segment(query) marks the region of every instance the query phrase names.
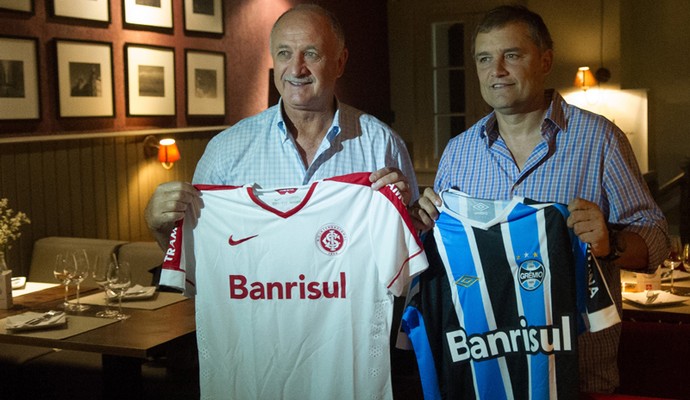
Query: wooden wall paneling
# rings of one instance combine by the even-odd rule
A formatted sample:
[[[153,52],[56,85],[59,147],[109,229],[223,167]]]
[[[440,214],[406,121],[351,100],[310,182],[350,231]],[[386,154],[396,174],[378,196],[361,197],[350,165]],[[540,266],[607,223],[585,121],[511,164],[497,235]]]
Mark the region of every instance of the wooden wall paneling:
[[[85,187],[82,182],[83,163],[81,158],[80,149],[80,145],[81,141],[72,141],[68,142],[63,142],[65,145],[65,152],[68,158],[66,166],[68,183],[67,188],[68,188],[67,205],[70,211],[70,227],[67,231],[72,233],[74,237],[84,237],[84,223],[83,200],[84,195],[89,192],[89,188]]]
[[[61,214],[59,205],[60,201],[58,197],[58,191],[59,183],[57,178],[58,172],[58,168],[55,161],[56,155],[56,142],[47,142],[43,144],[43,150],[41,164],[41,169],[43,176],[43,190],[44,201],[43,206],[45,211],[46,225],[45,236],[55,236],[60,234],[60,224]]]
[[[115,156],[115,165],[113,166],[116,172],[116,179],[115,186],[117,190],[114,197],[117,205],[117,217],[113,222],[116,224],[117,238],[127,237],[129,233],[127,227],[127,223],[129,218],[128,211],[129,210],[127,188],[127,158],[125,147],[123,144],[124,139],[120,138],[115,138],[114,144]]]
[[[70,173],[70,157],[67,145],[67,142],[54,142],[55,146],[54,161],[55,165],[54,172],[55,173],[56,189],[57,209],[55,213],[58,217],[58,235],[62,236],[64,232],[71,232],[73,229],[73,222],[72,217],[73,211],[71,207]]]
[[[17,146],[18,150],[14,153],[15,159],[15,175],[19,175],[19,179],[16,180],[16,186],[17,190],[15,206],[14,209],[26,213],[30,220],[32,220],[30,213],[31,211],[31,196],[32,190],[29,169],[29,155],[26,149],[28,148],[27,144],[22,144]],[[11,251],[11,268],[13,268],[13,273],[17,276],[26,276],[25,269],[28,270],[28,265],[24,266],[20,255],[31,250],[33,242],[31,233],[30,224],[21,227],[21,235],[14,245],[15,248]]]
[[[125,147],[127,158],[127,169],[126,184],[128,197],[127,201],[128,205],[127,210],[128,217],[126,221],[120,221],[126,224],[128,231],[126,237],[130,238],[139,236],[141,228],[141,223],[140,216],[143,209],[141,205],[140,192],[141,183],[139,179],[139,172],[143,166],[140,161],[143,159],[143,154],[140,155],[137,144],[142,140],[137,137],[130,137],[125,140]]]
[[[115,139],[104,140],[103,152],[104,168],[103,192],[104,191],[106,202],[104,221],[107,233],[106,237],[112,239],[117,239],[120,237],[117,222],[119,217],[117,196],[119,191],[117,175],[116,153],[115,144]]]
[[[108,238],[107,231],[107,224],[105,220],[105,216],[107,212],[107,201],[105,187],[105,175],[104,139],[93,139],[91,143],[93,150],[93,199],[96,223],[94,225],[94,238]]]
[[[29,217],[32,221],[29,234],[32,240],[31,248],[33,248],[33,241],[39,238],[47,236],[46,231],[47,222],[46,195],[46,190],[44,182],[43,153],[44,146],[40,143],[27,143],[27,150],[29,154],[30,165],[28,174],[31,185],[31,197],[29,211]],[[12,144],[4,147],[15,147]],[[28,264],[25,271],[28,275]]]
[[[96,230],[97,221],[96,218],[95,197],[94,162],[95,158],[94,153],[94,140],[83,140],[77,141],[79,145],[81,164],[81,173],[82,195],[82,227],[83,237],[97,237]]]
[[[162,168],[155,157],[145,159],[143,147],[143,136],[130,136],[0,144],[0,196],[9,198],[14,209],[24,211],[33,223],[22,228],[22,237],[16,243],[8,258],[16,274],[27,275],[34,241],[47,236],[74,236],[129,240],[152,240],[143,216],[145,206],[158,185],[173,180],[191,181],[198,159],[202,156],[209,139],[218,132],[176,134],[182,157],[169,171]]]
[[[11,153],[0,153],[0,184],[3,189],[0,193],[0,198],[7,198],[9,202],[9,207],[15,210],[21,210],[17,203],[17,198],[16,181],[14,177],[16,170],[14,162],[14,155]],[[8,251],[6,255],[6,259],[10,268],[15,268],[13,263],[14,261],[14,253],[17,251]]]

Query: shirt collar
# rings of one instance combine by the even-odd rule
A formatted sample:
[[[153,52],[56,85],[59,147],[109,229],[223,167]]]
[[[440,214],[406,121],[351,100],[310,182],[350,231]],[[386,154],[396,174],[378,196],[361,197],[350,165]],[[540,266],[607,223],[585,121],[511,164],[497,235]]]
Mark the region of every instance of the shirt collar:
[[[340,103],[338,99],[335,99],[336,105],[336,111],[334,115],[332,123],[327,132],[325,139],[332,142],[335,137],[341,132],[340,123]],[[282,98],[280,98],[277,105],[278,109],[278,114],[276,122],[276,126],[277,126],[281,135],[283,141],[289,140],[287,133],[288,133],[282,111]]]
[[[545,92],[545,98],[550,99],[549,107],[546,112],[544,121],[542,125],[542,134],[547,140],[551,138],[553,134],[558,131],[566,131],[567,122],[565,112],[567,104],[561,95],[553,89],[547,89]],[[494,110],[490,114],[485,117],[482,128],[480,132],[481,136],[487,140],[487,144],[490,146],[498,139],[499,135],[497,121]]]

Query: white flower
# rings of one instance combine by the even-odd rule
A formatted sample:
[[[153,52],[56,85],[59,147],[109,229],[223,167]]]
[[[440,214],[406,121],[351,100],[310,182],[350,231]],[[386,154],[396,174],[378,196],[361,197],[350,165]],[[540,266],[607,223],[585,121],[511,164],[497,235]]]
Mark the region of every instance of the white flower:
[[[8,199],[2,198],[0,201],[0,251],[9,248],[10,242],[15,240],[21,236],[19,230],[22,224],[29,224],[30,222],[29,218],[23,212],[16,212],[8,207]]]

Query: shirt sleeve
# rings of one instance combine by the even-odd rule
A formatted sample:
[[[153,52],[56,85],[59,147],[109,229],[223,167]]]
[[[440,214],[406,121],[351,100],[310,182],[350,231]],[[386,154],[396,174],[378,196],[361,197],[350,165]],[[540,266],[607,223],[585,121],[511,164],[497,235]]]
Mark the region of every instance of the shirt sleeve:
[[[636,233],[643,238],[648,248],[648,267],[653,270],[660,265],[668,253],[667,222],[662,212],[653,199],[639,169],[632,149],[623,132],[614,126],[612,139],[608,144],[608,150],[604,168],[603,191],[608,201],[609,209],[608,221],[613,227]]]

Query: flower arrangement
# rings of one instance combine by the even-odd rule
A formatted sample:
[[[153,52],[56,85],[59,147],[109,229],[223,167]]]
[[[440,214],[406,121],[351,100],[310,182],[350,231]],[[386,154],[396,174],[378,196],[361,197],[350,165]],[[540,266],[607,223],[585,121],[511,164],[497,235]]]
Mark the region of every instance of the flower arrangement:
[[[0,252],[3,252],[10,248],[10,243],[21,236],[19,230],[22,224],[30,224],[30,219],[22,212],[16,212],[8,207],[9,200],[3,197],[0,201]]]

